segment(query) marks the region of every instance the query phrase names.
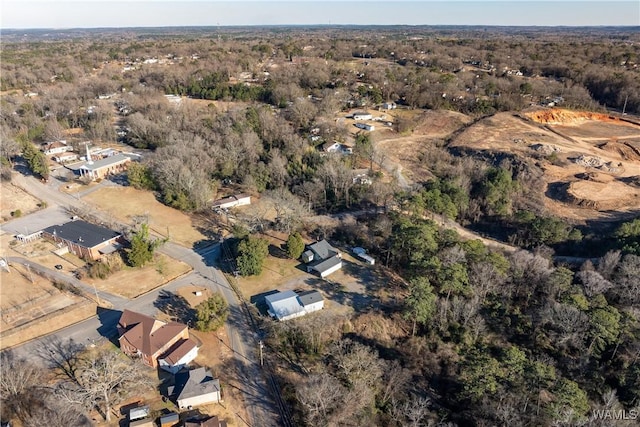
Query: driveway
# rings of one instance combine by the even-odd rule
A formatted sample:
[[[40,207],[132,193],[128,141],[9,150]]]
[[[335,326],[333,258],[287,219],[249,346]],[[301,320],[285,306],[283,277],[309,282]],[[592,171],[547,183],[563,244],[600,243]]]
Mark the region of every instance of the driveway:
[[[20,218],[13,219],[10,221],[0,225],[0,230],[13,235],[18,234],[23,234],[27,235],[36,232],[53,225],[59,225],[67,222],[71,220],[71,217],[64,208],[55,205]]]

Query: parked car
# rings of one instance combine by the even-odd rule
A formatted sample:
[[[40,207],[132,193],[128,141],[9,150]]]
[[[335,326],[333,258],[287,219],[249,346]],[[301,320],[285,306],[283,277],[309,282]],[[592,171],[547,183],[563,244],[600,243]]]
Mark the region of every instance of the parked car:
[[[63,266],[59,264],[57,265],[55,265],[55,269],[60,270],[64,269],[63,268]]]

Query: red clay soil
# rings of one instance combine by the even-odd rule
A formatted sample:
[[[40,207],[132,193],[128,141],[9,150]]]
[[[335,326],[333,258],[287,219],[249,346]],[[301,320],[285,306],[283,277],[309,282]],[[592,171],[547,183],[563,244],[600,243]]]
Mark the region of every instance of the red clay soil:
[[[531,119],[536,122],[546,124],[567,124],[589,120],[593,120],[611,122],[621,122],[621,120],[606,114],[590,112],[580,112],[553,108],[555,109],[541,110],[526,114]]]

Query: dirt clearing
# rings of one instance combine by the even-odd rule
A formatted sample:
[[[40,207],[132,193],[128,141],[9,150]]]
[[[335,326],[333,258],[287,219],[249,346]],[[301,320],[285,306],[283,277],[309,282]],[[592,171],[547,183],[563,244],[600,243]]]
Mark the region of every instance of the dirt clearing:
[[[636,153],[635,141],[640,137],[640,126],[604,114],[553,109],[525,112],[519,117],[509,113],[500,113],[474,123],[454,138],[449,147],[482,152],[508,153],[522,158],[535,160],[544,172],[544,179],[548,187],[544,196],[545,209],[557,216],[582,221],[593,219],[613,219],[612,215],[626,216],[640,207],[640,194],[637,188],[627,183],[640,174],[640,152]],[[599,179],[587,179],[595,173],[599,175]]]

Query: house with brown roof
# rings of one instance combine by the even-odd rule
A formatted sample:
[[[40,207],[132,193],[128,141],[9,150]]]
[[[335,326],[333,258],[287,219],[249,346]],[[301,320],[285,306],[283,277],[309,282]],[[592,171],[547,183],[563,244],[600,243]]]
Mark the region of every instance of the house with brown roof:
[[[48,142],[42,145],[42,151],[47,155],[64,153],[68,151],[73,151],[73,147],[68,145],[65,140],[56,140],[58,141]]]
[[[158,366],[158,359],[171,360],[184,361],[186,354],[193,355],[193,359],[197,353],[197,346],[194,341],[190,339],[187,326],[176,322],[166,323],[146,315],[125,309],[121,316],[117,326],[121,350],[131,357],[140,357],[143,363],[154,368]],[[181,353],[188,349],[185,354],[180,357],[175,357]],[[173,368],[172,364],[168,366]]]
[[[193,420],[187,420],[184,425],[186,427],[227,427],[227,424],[226,420],[220,420],[216,415],[206,419],[200,420],[191,419]]]
[[[159,366],[163,369],[174,374],[175,374],[196,358],[198,351],[197,343],[191,339],[181,339],[172,346],[163,356],[158,359]]]

